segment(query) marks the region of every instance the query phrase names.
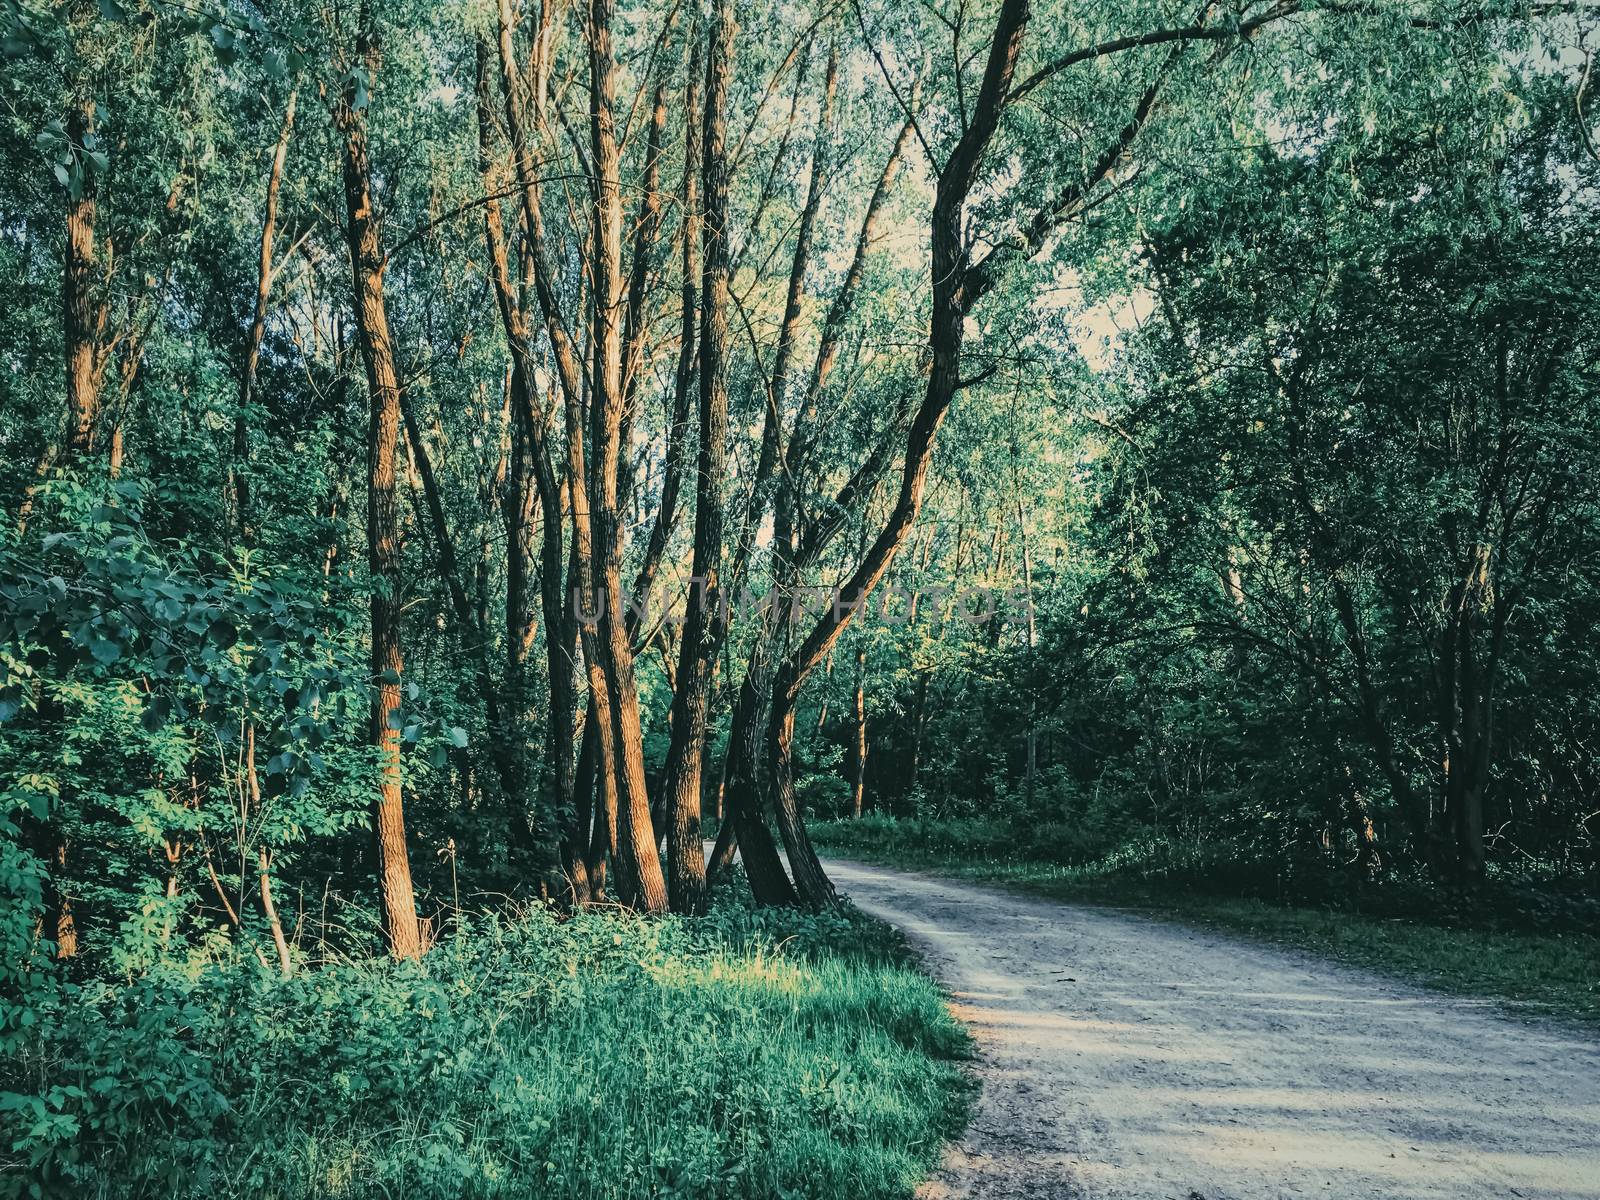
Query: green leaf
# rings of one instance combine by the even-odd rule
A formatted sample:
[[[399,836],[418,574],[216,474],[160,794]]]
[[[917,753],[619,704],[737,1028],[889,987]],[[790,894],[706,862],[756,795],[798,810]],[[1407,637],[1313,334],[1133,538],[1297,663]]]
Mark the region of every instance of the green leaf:
[[[122,647],[118,642],[99,636],[92,636],[87,644],[93,658],[102,665],[110,665],[122,657]]]

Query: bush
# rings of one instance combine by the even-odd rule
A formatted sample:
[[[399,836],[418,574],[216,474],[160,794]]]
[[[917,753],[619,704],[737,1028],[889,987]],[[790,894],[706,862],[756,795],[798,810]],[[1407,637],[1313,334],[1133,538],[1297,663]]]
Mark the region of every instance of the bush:
[[[724,901],[704,920],[646,920],[599,912],[563,919],[541,906],[509,921],[486,916],[467,922],[419,963],[330,962],[285,981],[249,962],[182,970],[168,965],[122,985],[56,983],[34,1019],[38,1036],[11,1059],[0,1082],[10,1161],[0,1179],[4,1194],[96,1196],[544,1196],[871,1197],[905,1195],[964,1113],[958,1069],[965,1038],[930,981],[906,965],[897,936],[858,914],[771,913]]]

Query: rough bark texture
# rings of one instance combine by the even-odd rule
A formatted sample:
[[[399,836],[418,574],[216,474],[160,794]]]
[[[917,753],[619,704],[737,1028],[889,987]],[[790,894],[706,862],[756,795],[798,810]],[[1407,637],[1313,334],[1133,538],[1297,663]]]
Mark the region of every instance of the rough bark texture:
[[[887,196],[909,141],[912,122],[904,123],[868,205],[849,270],[829,309],[812,374],[784,458],[783,486],[779,488],[774,509],[774,576],[780,594],[794,588],[861,500],[887,460],[888,437],[839,493],[829,510],[836,515],[800,536],[801,482],[810,448],[815,444],[820,397],[833,366],[854,299],[863,278],[867,253],[879,230]],[[798,695],[771,692],[777,670],[773,647],[785,641],[796,618],[793,605],[779,602],[768,615],[768,626],[751,655],[746,682],[754,688],[753,702],[736,705],[730,737],[730,812],[742,818],[740,804],[770,799],[800,897],[815,907],[833,903],[833,890],[804,830],[792,783],[793,707]],[[810,228],[826,181],[826,132],[836,78],[836,61],[830,57],[822,120],[814,153],[807,204],[802,213],[790,278],[789,298],[776,356],[769,422],[779,418],[787,403],[789,360],[794,347],[810,242]],[[763,835],[741,826],[741,838],[751,836],[760,855]],[[775,896],[785,894],[782,888],[768,887]]]
[[[774,804],[786,848],[804,858],[807,850],[793,835],[795,825],[784,816],[784,798],[793,799],[792,779],[786,791],[773,763],[765,760],[762,735],[774,665],[774,649],[789,627],[784,605],[776,604],[766,615],[747,667],[746,680],[735,706],[730,736],[727,795],[730,819],[736,823],[748,875],[760,903],[791,903],[796,897],[765,824],[764,811],[769,800]],[[731,575],[736,584],[741,578],[769,500],[769,482],[779,460],[793,356],[796,350],[816,218],[827,186],[831,114],[837,86],[837,51],[830,53],[806,197],[800,216],[768,396],[762,439],[747,509]],[[781,589],[794,581],[789,550],[793,505],[792,480],[786,479],[787,488],[781,489],[775,513],[775,577]],[[815,872],[802,865],[797,882],[818,878],[820,863]],[[815,904],[827,901],[809,894],[803,884],[798,895]],[[776,714],[774,728],[784,723],[783,714]]]
[[[732,829],[753,895],[759,905],[793,905],[799,900],[780,858],[763,813],[766,778],[762,753],[764,729],[762,718],[773,677],[774,659],[769,646],[770,626],[756,633],[756,642],[732,712],[728,753],[725,825]]]
[[[827,908],[837,904],[837,894],[810,840],[800,810],[794,784],[792,748],[795,728],[795,706],[780,695],[774,698],[768,724],[766,773],[772,790],[774,813],[785,850],[797,895],[807,905],[814,908]]]
[[[373,811],[379,885],[390,952],[397,958],[419,958],[424,949],[415,904],[406,839],[400,769],[400,732],[394,725],[401,703],[400,554],[394,465],[400,424],[400,392],[385,302],[383,276],[385,258],[371,190],[371,170],[363,111],[356,108],[353,81],[335,107],[343,142],[343,172],[355,307],[369,390],[367,533],[369,565],[373,589],[371,608],[371,667],[375,690],[369,735],[381,762],[381,780]],[[364,7],[358,53],[365,69],[375,73],[378,59],[369,34],[370,15]]]
[[[704,274],[699,356],[700,402],[692,582],[688,595],[671,716],[672,735],[666,771],[669,876],[672,905],[677,912],[699,912],[705,899],[705,863],[700,831],[702,770],[712,663],[721,635],[723,523],[723,481],[727,466],[728,389],[727,385],[729,276],[729,182],[727,158],[727,90],[734,32],[731,12],[719,5],[708,81],[704,129]]]
[[[623,375],[620,159],[615,128],[616,71],[611,32],[614,7],[610,0],[592,0],[589,11],[591,156],[595,178],[592,252],[593,306],[591,413],[592,478],[591,495],[591,536],[595,578],[603,596],[596,640],[608,692],[619,825],[620,866],[631,903],[645,911],[663,911],[667,906],[667,894],[651,819],[643,755],[642,727],[631,646],[622,597],[621,571],[623,547],[618,508],[621,427],[624,413]]]
[[[95,450],[99,412],[97,369],[101,313],[95,298],[96,180],[94,171],[83,165],[77,196],[69,195],[66,214],[66,248],[63,282],[63,304],[68,427],[66,445],[69,458],[84,458]],[[92,130],[93,101],[74,104],[67,121],[67,135],[72,145],[80,148]]]
[[[758,631],[752,657],[735,704],[733,733],[743,741],[730,741],[729,752],[726,823],[736,836],[749,883],[759,904],[793,904],[796,897],[765,821],[757,745],[749,731],[759,730],[770,660],[764,630]],[[719,224],[726,224],[727,148],[727,99],[732,76],[737,28],[731,0],[718,0],[710,35],[706,83],[705,144],[707,195],[707,287],[712,284],[711,256],[714,234],[711,215],[713,178],[721,191]],[[779,415],[770,397],[760,456],[738,554],[742,558],[752,540],[751,532],[758,523],[762,489],[774,461]],[[702,349],[702,390],[706,389],[706,359]],[[726,292],[726,271],[720,273],[720,287]],[[726,254],[725,230],[719,253]],[[730,576],[736,580],[741,572],[736,565]],[[726,338],[725,311],[720,336]],[[703,338],[710,325],[703,320]],[[709,294],[704,300],[708,310],[711,305]]]

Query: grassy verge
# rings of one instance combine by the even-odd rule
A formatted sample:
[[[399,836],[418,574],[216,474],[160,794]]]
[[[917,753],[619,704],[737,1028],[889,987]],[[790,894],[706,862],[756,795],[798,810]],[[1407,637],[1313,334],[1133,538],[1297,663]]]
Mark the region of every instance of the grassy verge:
[[[411,1197],[812,1197],[842,1200],[907,1196],[966,1116],[965,1038],[932,982],[910,965],[893,933],[863,917],[759,913],[730,902],[702,920],[641,920],[593,913],[562,921],[542,909],[508,923],[485,921],[433,949],[420,965],[335,962],[282,981],[251,965],[154,972],[132,983],[63,989],[47,1035],[0,1079],[4,1148],[19,1154],[0,1175],[0,1193],[88,1196]]]
[[[1189,883],[1160,878],[1133,854],[1077,865],[1006,854],[980,823],[878,820],[823,822],[811,828],[817,845],[836,854],[1006,886],[1052,898],[1108,905],[1293,947],[1388,974],[1440,991],[1489,999],[1516,1013],[1548,1015],[1600,1027],[1600,935],[1579,929],[1533,930],[1476,927],[1440,920],[1432,914],[1405,915],[1384,904],[1379,913],[1209,893]]]

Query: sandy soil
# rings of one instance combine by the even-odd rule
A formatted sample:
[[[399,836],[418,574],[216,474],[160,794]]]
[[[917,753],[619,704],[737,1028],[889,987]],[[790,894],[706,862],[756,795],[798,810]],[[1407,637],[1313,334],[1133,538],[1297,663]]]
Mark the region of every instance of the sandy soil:
[[[1365,1197],[1600,1197],[1600,1048],[1576,1033],[1518,1023],[1479,1003],[1428,994],[1339,965],[1132,916],[1050,902],[925,876],[832,860],[831,877],[861,908],[904,929],[954,995],[956,1009],[978,1038],[982,1094],[971,1126],[921,1195],[933,1200],[951,1197],[1150,1198]]]

